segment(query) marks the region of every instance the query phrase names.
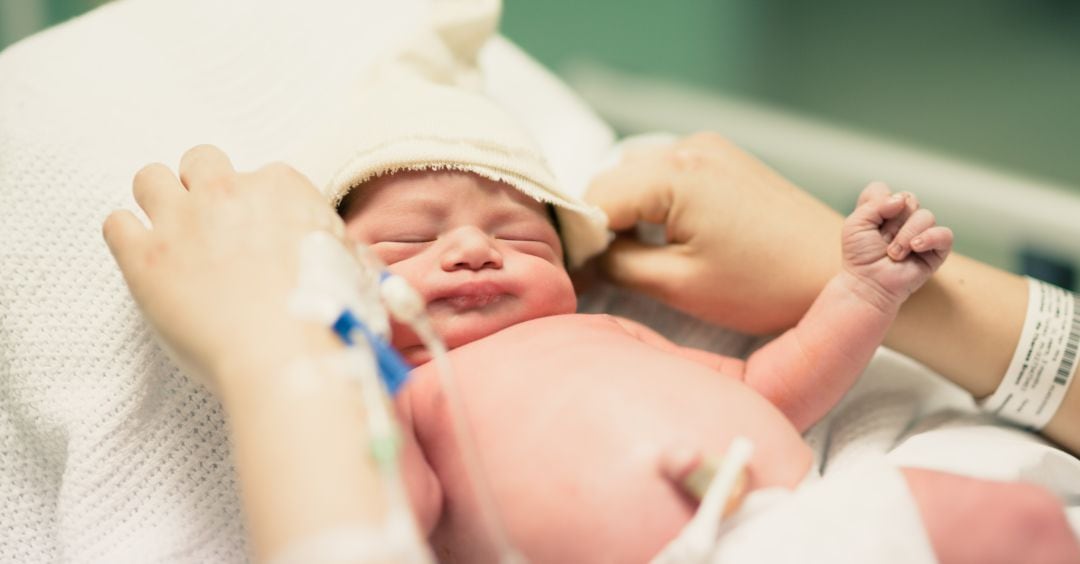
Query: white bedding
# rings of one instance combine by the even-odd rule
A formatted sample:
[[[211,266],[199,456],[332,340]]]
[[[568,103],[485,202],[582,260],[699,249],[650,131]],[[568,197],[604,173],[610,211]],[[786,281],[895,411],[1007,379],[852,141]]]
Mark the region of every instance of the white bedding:
[[[184,150],[200,142],[224,147],[239,168],[250,168],[297,153],[314,116],[357,80],[370,64],[412,35],[428,11],[420,0],[270,0],[128,0],[115,2],[8,48],[0,56],[0,501],[0,562],[242,561],[247,558],[242,523],[220,405],[171,365],[140,319],[100,235],[101,223],[113,207],[136,209],[129,190],[133,172],[150,161],[175,165]],[[532,128],[557,174],[571,174],[610,146],[613,134],[541,68],[507,42],[497,39],[480,54],[488,90],[507,100]],[[558,141],[557,133],[582,142],[572,148]]]
[[[172,366],[143,323],[100,236],[101,221],[114,207],[136,208],[129,193],[132,173],[145,163],[158,160],[174,166],[183,151],[196,143],[215,143],[229,152],[238,168],[250,168],[297,153],[312,113],[346,88],[370,63],[407,37],[426,12],[421,0],[318,0],[120,0],[0,52],[0,501],[0,562],[211,562],[247,560],[246,546],[221,409],[215,399]],[[955,394],[925,380],[925,370],[889,355],[877,359],[869,377],[833,415],[811,432],[827,468],[858,459],[860,452],[892,450],[896,459],[928,465],[958,465],[933,444],[964,428],[992,443],[1000,429],[962,418],[936,430],[908,431],[912,423],[941,407],[971,411]],[[488,91],[521,117],[536,135],[558,177],[577,186],[613,144],[613,135],[557,81],[506,41],[496,39],[480,55]],[[1042,480],[1077,503],[1078,462],[1024,437],[1022,450],[1037,461],[989,459],[990,447],[964,458],[972,473],[997,472]],[[677,340],[743,355],[753,340],[712,329],[705,337],[680,317],[650,305],[633,317],[675,324]],[[586,305],[620,313],[619,297],[608,296]]]

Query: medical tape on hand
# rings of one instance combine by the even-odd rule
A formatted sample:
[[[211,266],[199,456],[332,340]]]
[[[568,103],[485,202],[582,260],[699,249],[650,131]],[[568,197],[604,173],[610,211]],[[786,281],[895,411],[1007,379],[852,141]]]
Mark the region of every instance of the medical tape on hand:
[[[298,276],[297,285],[289,299],[289,311],[295,316],[327,326],[331,326],[338,321],[342,311],[347,310],[377,335],[389,335],[388,315],[382,305],[378,285],[378,273],[359,261],[356,254],[352,252],[337,238],[325,231],[314,231],[305,235],[298,244]]]
[[[351,251],[335,236],[325,231],[313,231],[304,236],[299,245],[298,276],[297,286],[290,297],[289,310],[294,316],[332,327],[346,345],[354,346],[361,337],[373,348],[380,376],[391,394],[395,396],[406,380],[411,369],[387,340],[389,335],[389,320],[383,304],[383,281],[387,276],[374,256],[364,246],[358,246]],[[419,297],[408,293],[403,288],[394,288],[391,297],[400,298],[391,305],[423,312],[423,304]],[[408,284],[391,276],[398,286]]]
[[[1074,293],[1029,277],[1029,298],[1026,318],[1016,350],[1005,375],[996,391],[989,397],[980,402],[981,408],[1003,418],[1036,430],[1043,428],[1056,413],[1075,375],[1078,348],[1080,344],[1080,302]]]

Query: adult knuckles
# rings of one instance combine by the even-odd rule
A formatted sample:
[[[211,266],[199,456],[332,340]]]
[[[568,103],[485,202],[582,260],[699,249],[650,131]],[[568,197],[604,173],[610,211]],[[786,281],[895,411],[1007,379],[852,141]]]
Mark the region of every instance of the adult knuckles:
[[[236,192],[237,184],[237,179],[235,174],[225,173],[206,178],[203,184],[211,193],[223,195],[232,195]]]
[[[213,154],[222,153],[221,149],[214,145],[204,143],[196,145],[185,151],[181,157],[181,162],[193,161],[201,158],[206,155]]]
[[[260,174],[278,177],[282,177],[294,179],[302,177],[302,175],[292,166],[282,161],[274,161],[265,165],[258,170]]]
[[[692,134],[672,147],[667,153],[669,167],[678,172],[690,172],[703,170],[711,166],[714,161],[739,151],[738,146],[725,137],[715,132],[706,131]]]
[[[162,173],[171,174],[170,169],[162,163],[158,162],[154,162],[146,165],[136,171],[132,179],[132,183],[136,186],[147,182],[156,175],[158,175]]]
[[[729,150],[737,147],[733,142],[721,134],[711,131],[701,131],[690,135],[685,140],[685,144],[691,146],[698,146],[713,150]]]
[[[308,177],[289,164],[281,161],[277,161],[266,164],[255,172],[255,176],[261,183],[271,186],[275,189],[288,191],[300,189],[305,192],[319,194],[318,190]]]

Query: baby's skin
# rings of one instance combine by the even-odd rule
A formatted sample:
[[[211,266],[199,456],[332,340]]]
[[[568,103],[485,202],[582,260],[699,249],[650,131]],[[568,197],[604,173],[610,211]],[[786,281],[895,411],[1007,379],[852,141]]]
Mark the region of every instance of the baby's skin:
[[[643,326],[612,317],[576,315],[573,288],[563,266],[562,247],[544,206],[508,186],[461,172],[410,172],[377,178],[343,204],[349,237],[367,243],[397,273],[406,278],[425,298],[432,321],[447,343],[482,465],[502,519],[515,544],[534,562],[647,561],[689,521],[694,507],[661,473],[663,455],[675,449],[722,453],[736,434],[755,441],[749,487],[796,486],[809,470],[812,455],[799,434],[823,416],[850,389],[882,340],[903,301],[932,275],[951,249],[952,232],[935,224],[933,214],[878,184],[868,187],[842,229],[843,270],[829,282],[799,324],[743,360],[678,347]],[[434,367],[409,330],[395,326],[394,343],[417,368],[397,401],[406,439],[405,474],[416,512],[441,560],[471,562],[487,560],[478,541],[479,517],[462,472]]]

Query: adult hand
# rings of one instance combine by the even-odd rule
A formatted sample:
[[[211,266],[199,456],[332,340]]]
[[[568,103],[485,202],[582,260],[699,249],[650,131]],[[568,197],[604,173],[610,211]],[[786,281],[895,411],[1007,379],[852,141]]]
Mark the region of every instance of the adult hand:
[[[702,132],[666,147],[627,154],[620,165],[596,177],[585,197],[608,213],[612,230],[624,232],[600,259],[601,269],[617,284],[636,289],[700,318],[749,333],[771,333],[795,324],[827,281],[840,267],[840,236],[841,216],[720,136]],[[667,244],[660,246],[645,244],[626,233],[640,221],[665,225]]]
[[[136,174],[133,184],[134,198],[152,222],[148,230],[130,211],[118,210],[110,214],[103,225],[103,234],[139,307],[181,363],[216,385],[224,364],[240,363],[270,367],[273,362],[286,360],[291,348],[324,340],[327,328],[315,328],[288,315],[287,300],[297,281],[298,245],[303,235],[314,230],[326,230],[343,238],[343,222],[307,179],[285,164],[270,165],[250,174],[237,173],[226,155],[214,146],[200,145],[182,155],[178,177],[162,164],[149,164]]]

